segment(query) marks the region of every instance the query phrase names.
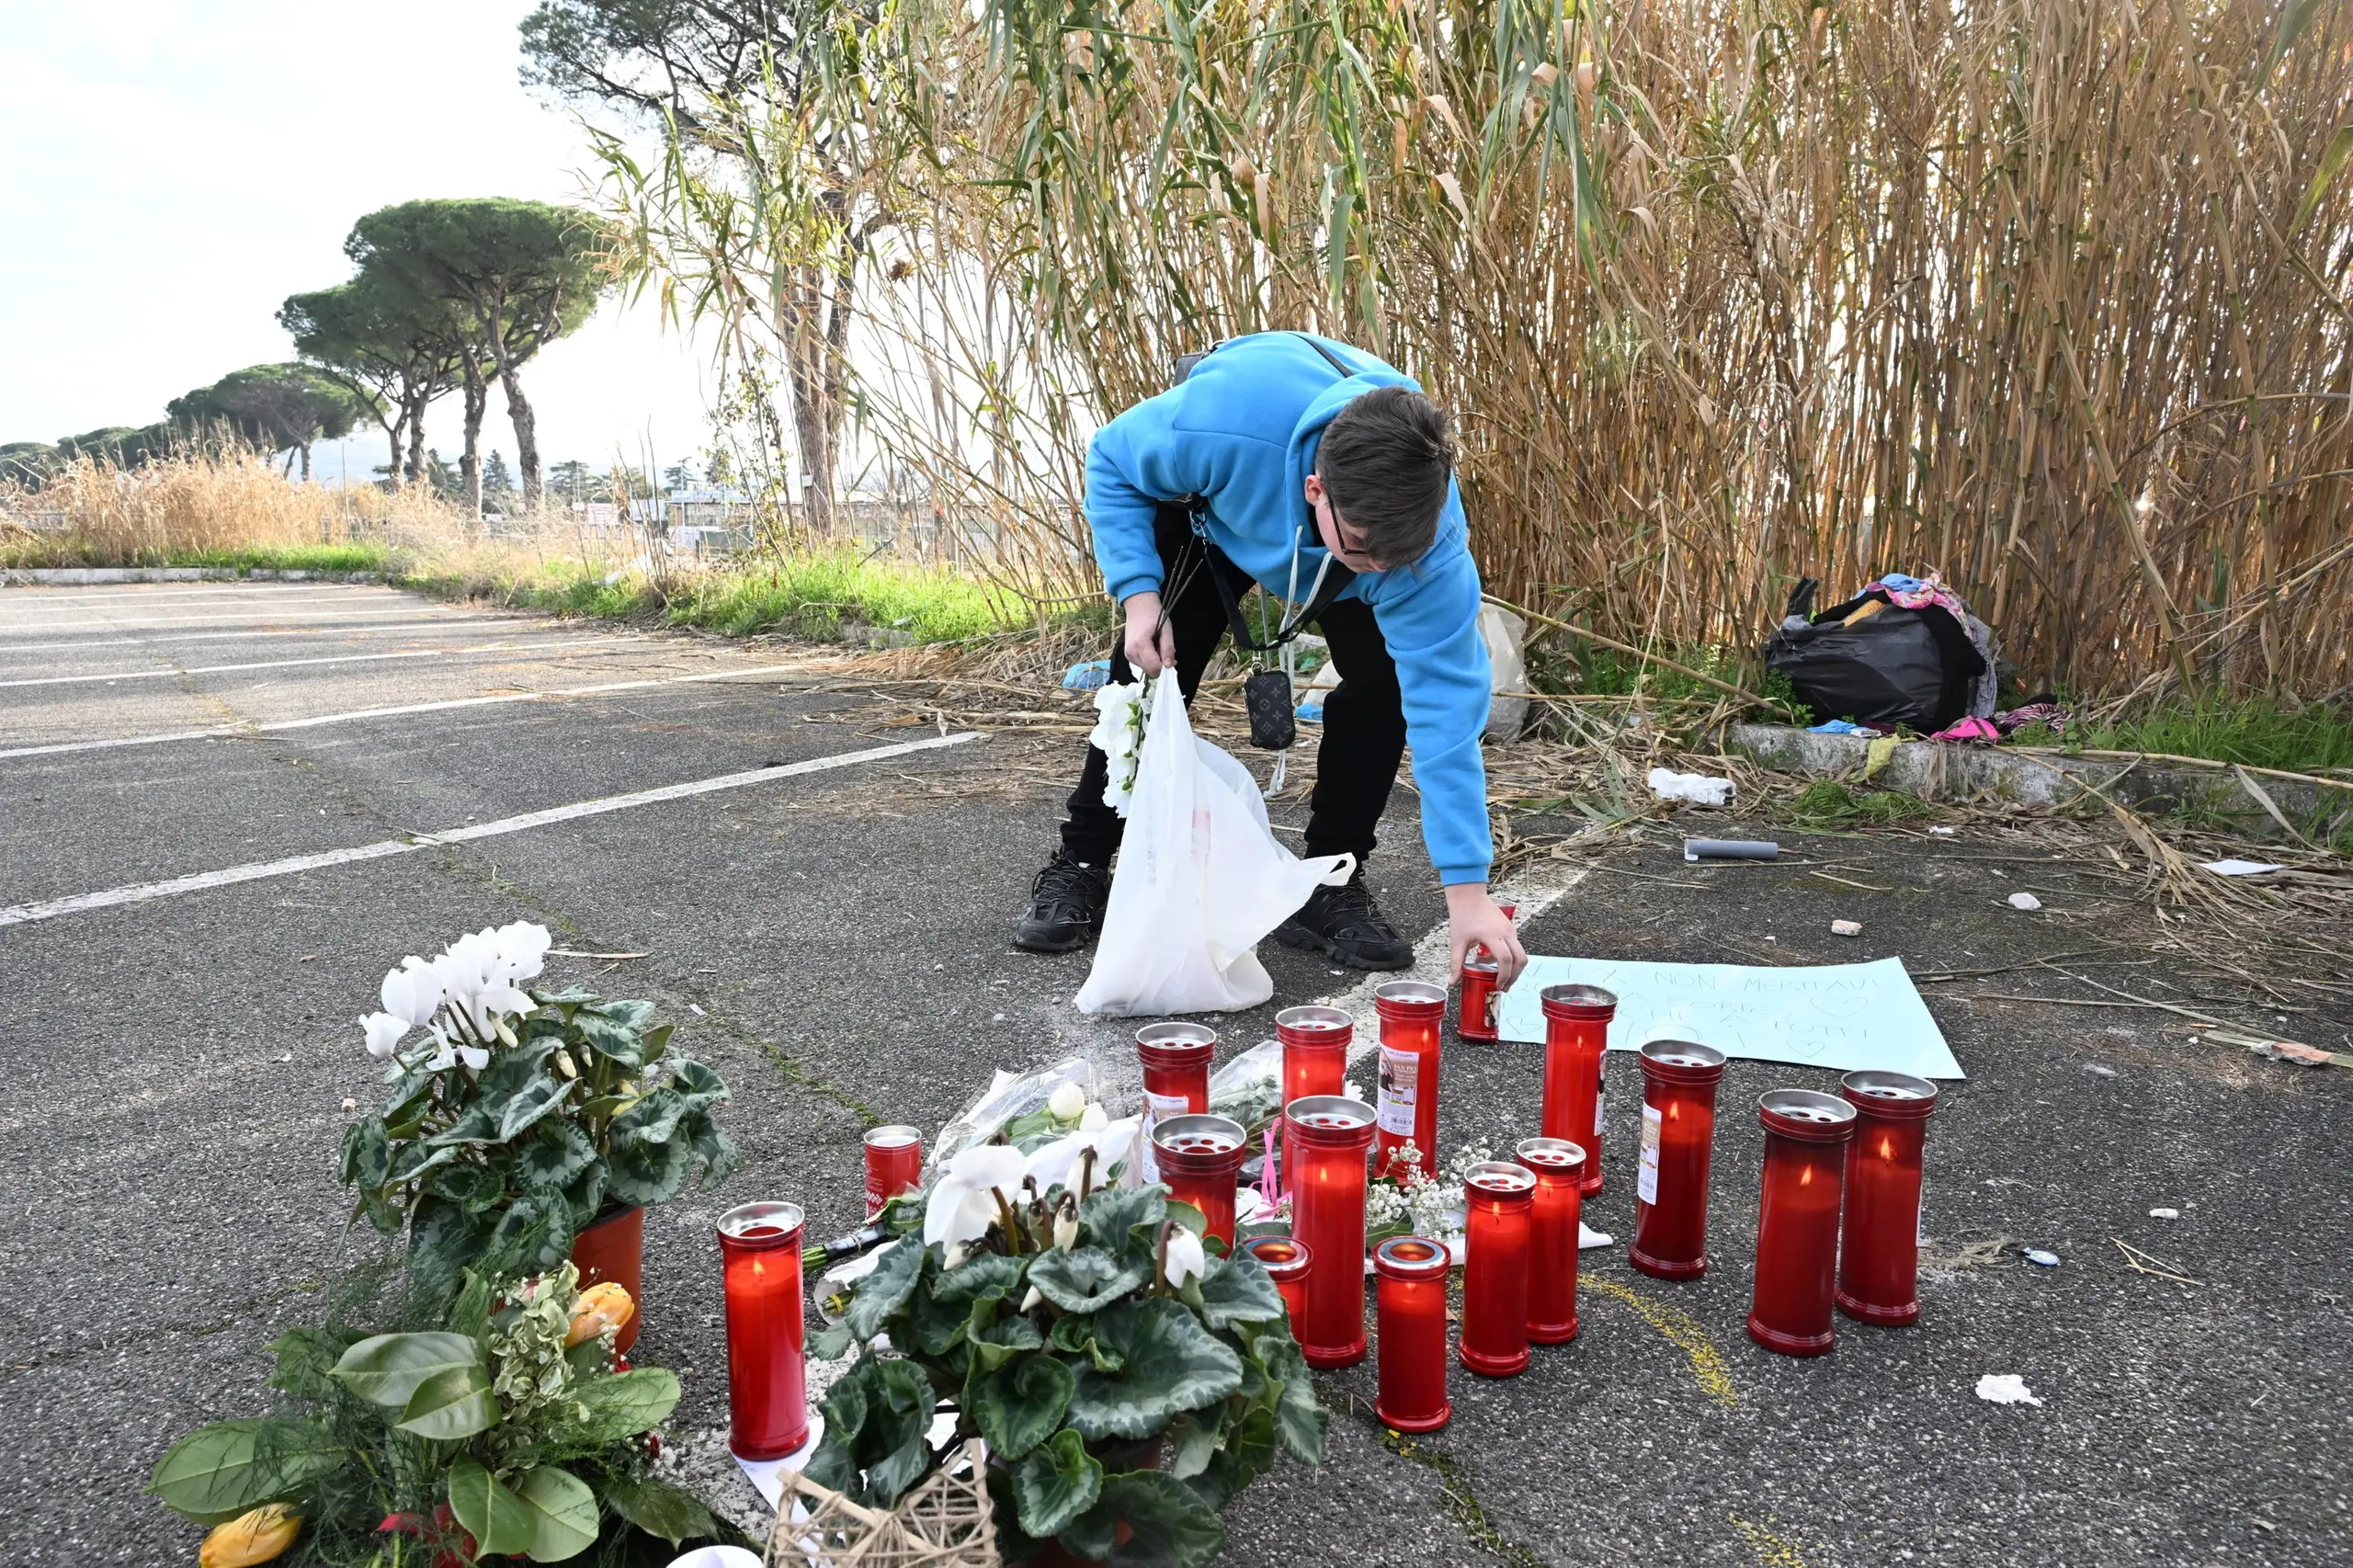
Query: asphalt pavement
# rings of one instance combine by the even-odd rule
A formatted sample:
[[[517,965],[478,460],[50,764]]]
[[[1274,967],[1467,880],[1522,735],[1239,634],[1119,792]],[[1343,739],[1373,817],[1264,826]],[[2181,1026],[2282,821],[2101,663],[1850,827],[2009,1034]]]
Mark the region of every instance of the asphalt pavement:
[[[38,1564],[188,1562],[198,1533],[139,1492],[158,1455],[193,1426],[264,1407],[262,1344],[307,1317],[324,1285],[369,1247],[331,1174],[346,1102],[380,1092],[357,1028],[386,967],[487,923],[545,920],[565,949],[640,959],[554,958],[550,977],[652,999],[735,1090],[725,1115],[748,1160],[722,1191],[685,1196],[649,1217],[643,1359],[683,1370],[677,1445],[733,1510],[750,1506],[723,1461],[724,1357],[712,1221],[733,1201],[790,1198],[829,1235],[861,1215],[858,1133],[880,1119],[938,1126],[1003,1068],[1087,1054],[1118,1096],[1134,1089],[1131,1026],[1081,1018],[1069,1006],[1086,960],[1014,953],[1006,935],[1058,814],[1051,778],[1076,744],[888,724],[801,648],[563,623],[332,584],[0,589],[0,1035],[12,1050],[0,1119],[0,1560]],[[1370,1415],[1372,1365],[1318,1380],[1336,1416],[1324,1468],[1280,1466],[1227,1510],[1232,1563],[1391,1564],[2279,1564],[2353,1563],[2353,1382],[2349,1074],[2295,1070],[2197,1041],[2162,1011],[2020,1004],[2032,980],[1922,987],[1966,1071],[1931,1125],[1922,1323],[1899,1331],[1845,1324],[1833,1355],[1790,1361],[1744,1337],[1761,1133],[1750,1107],[1766,1088],[1833,1085],[1826,1073],[1735,1061],[1723,1082],[1709,1276],[1672,1286],[1633,1273],[1619,1249],[1585,1254],[1580,1337],[1502,1382],[1455,1372],[1451,1426],[1409,1443],[1385,1437]],[[1996,968],[2108,940],[2167,940],[2137,904],[2053,897],[2034,915],[2001,903],[2030,872],[1972,844],[1957,837],[1782,838],[1843,883],[1782,867],[1686,868],[1663,835],[1600,862],[1520,879],[1531,950],[1688,961],[1826,962],[1897,953],[1916,970]],[[1448,1041],[1442,1143],[1532,1131],[1536,1052]],[[1404,790],[1372,880],[1433,979],[1440,914]],[[1268,943],[1278,1006],[1336,996],[1370,1017],[1362,979]],[[1611,1101],[1609,1185],[1587,1217],[1623,1241],[1631,1231],[1634,1096]],[[1984,1373],[2021,1375],[2042,1405],[1990,1405],[1972,1392]],[[1229,1051],[1271,1034],[1271,1007],[1217,1023]],[[2336,1044],[2348,1009],[2325,1000],[2296,1033]],[[2133,1271],[2118,1241],[2168,1261],[2191,1285]],[[1832,917],[1862,919],[1859,942],[1829,936]]]

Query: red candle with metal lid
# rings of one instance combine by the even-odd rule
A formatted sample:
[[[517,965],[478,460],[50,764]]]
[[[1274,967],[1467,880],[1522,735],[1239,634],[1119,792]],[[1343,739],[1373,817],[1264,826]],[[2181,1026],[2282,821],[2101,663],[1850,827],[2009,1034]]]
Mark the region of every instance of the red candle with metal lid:
[[[1374,994],[1380,1021],[1379,1129],[1375,1166],[1388,1176],[1395,1151],[1409,1141],[1416,1147],[1418,1167],[1425,1175],[1435,1175],[1441,1030],[1447,997],[1443,988],[1424,982],[1404,981],[1381,985]]]
[[[1894,1326],[1913,1324],[1919,1316],[1916,1283],[1925,1134],[1938,1100],[1938,1086],[1930,1080],[1887,1071],[1858,1071],[1843,1076],[1840,1092],[1859,1114],[1856,1131],[1847,1148],[1842,1241],[1836,1301],[1840,1311],[1861,1322]]]
[[[1539,995],[1546,1025],[1541,1134],[1575,1142],[1587,1152],[1581,1191],[1588,1198],[1602,1188],[1602,1119],[1606,1103],[1605,1065],[1608,1029],[1616,1011],[1617,998],[1608,991],[1586,984],[1546,986]]]
[[[1276,1020],[1282,1058],[1280,1103],[1284,1105],[1306,1096],[1344,1094],[1347,1055],[1354,1038],[1355,1017],[1343,1010],[1323,1006],[1302,1006],[1279,1011]],[[1288,1182],[1294,1160],[1287,1133],[1282,1147],[1282,1176]]]
[[[871,1221],[881,1212],[891,1198],[920,1188],[922,1178],[922,1139],[919,1128],[910,1125],[894,1125],[874,1128],[864,1135],[867,1218]]]
[[[756,1461],[779,1459],[799,1449],[808,1437],[801,1252],[804,1215],[799,1206],[782,1202],[756,1202],[732,1208],[718,1221],[717,1233],[722,1254],[728,1353],[731,1449],[740,1458]]]
[[[1530,1236],[1537,1175],[1524,1165],[1492,1161],[1474,1165],[1465,1174],[1464,1191],[1467,1214],[1463,1312],[1459,1351],[1464,1365],[1488,1377],[1516,1375],[1529,1361],[1528,1312]]]
[[[1726,1062],[1722,1051],[1688,1041],[1660,1040],[1646,1043],[1638,1055],[1644,1083],[1634,1235],[1628,1259],[1641,1272],[1665,1279],[1697,1278],[1706,1271],[1705,1242],[1716,1094]]]
[[[1162,1180],[1168,1186],[1172,1197],[1200,1210],[1206,1221],[1205,1235],[1223,1243],[1230,1251],[1233,1239],[1238,1176],[1246,1151],[1246,1129],[1230,1119],[1212,1115],[1184,1115],[1164,1119],[1154,1125],[1151,1135]]]
[[[1304,1308],[1304,1290],[1313,1262],[1313,1253],[1305,1244],[1294,1237],[1266,1236],[1245,1241],[1238,1249],[1260,1263],[1284,1300],[1295,1340]]]
[[[1843,1098],[1805,1090],[1782,1089],[1761,1096],[1757,1105],[1766,1133],[1753,1300],[1746,1327],[1752,1339],[1770,1349],[1795,1357],[1826,1354],[1834,1342],[1833,1302],[1846,1147],[1857,1123],[1857,1109]]]
[[[1497,1013],[1502,994],[1498,985],[1500,966],[1498,960],[1480,950],[1466,958],[1461,975],[1457,1033],[1462,1040],[1490,1042],[1498,1040]]]
[[[1521,1140],[1515,1150],[1518,1160],[1537,1176],[1531,1203],[1527,1322],[1527,1337],[1534,1343],[1555,1344],[1573,1340],[1577,1333],[1576,1288],[1582,1199],[1579,1186],[1586,1156],[1582,1147],[1563,1140],[1538,1137]]]
[[[1411,1433],[1430,1431],[1444,1426],[1451,1416],[1448,1394],[1447,1287],[1451,1260],[1446,1244],[1413,1235],[1384,1240],[1373,1252],[1379,1336],[1377,1417],[1392,1430]]]
[[[1149,1138],[1150,1128],[1165,1117],[1208,1113],[1210,1066],[1218,1037],[1210,1028],[1190,1022],[1172,1021],[1144,1026],[1136,1035],[1143,1079],[1142,1127],[1145,1135],[1140,1150],[1142,1177],[1149,1183],[1160,1180],[1155,1149]]]
[[[1371,1105],[1338,1095],[1295,1099],[1286,1109],[1287,1132],[1300,1157],[1290,1186],[1293,1233],[1313,1256],[1294,1334],[1310,1366],[1326,1369],[1358,1364],[1365,1357],[1364,1291],[1366,1156],[1375,1136],[1376,1112]]]

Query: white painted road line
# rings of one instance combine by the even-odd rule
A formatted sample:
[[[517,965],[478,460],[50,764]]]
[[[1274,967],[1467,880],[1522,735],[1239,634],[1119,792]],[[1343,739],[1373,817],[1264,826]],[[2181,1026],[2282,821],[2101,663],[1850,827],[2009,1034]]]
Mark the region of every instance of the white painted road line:
[[[681,684],[711,683],[759,676],[795,673],[804,666],[789,665],[665,677],[653,677],[540,692],[517,692],[345,711],[307,718],[85,741],[40,744],[0,751],[0,759],[94,751],[192,740],[269,733],[370,719],[521,702],[544,701]]]
[[[78,652],[89,649],[118,647],[142,647],[186,642],[200,642],[301,636],[336,636],[357,639],[426,635],[439,631],[466,631],[533,623],[533,618],[515,616],[485,616],[463,619],[424,622],[408,627],[345,628],[321,625],[293,625],[257,630],[214,632],[179,633],[161,637],[77,640],[46,642],[0,643],[0,654]]]
[[[256,611],[210,616],[197,616],[154,620],[103,619],[74,621],[12,623],[0,619],[0,633],[25,631],[49,631],[85,628],[106,631],[137,631],[169,627],[216,624],[229,625],[257,619],[268,612]],[[333,614],[342,620],[372,619],[398,616],[424,619],[453,619],[445,612],[456,608],[419,603],[404,608],[381,610],[345,610],[337,607],[327,607]],[[314,614],[305,619],[324,619]]]
[[[620,636],[566,642],[486,644],[457,649],[421,649],[373,653],[200,666],[27,678],[0,681],[0,688],[78,684],[92,684],[301,666],[338,665],[405,659],[458,657],[477,653],[577,649],[631,640]]]
[[[119,888],[44,902],[0,908],[0,927],[101,908],[154,900],[207,889],[416,852],[620,811],[757,785],[779,779],[883,760],[982,739],[979,732],[963,732],[575,803],[482,824],[269,862],[250,864],[161,881]]]

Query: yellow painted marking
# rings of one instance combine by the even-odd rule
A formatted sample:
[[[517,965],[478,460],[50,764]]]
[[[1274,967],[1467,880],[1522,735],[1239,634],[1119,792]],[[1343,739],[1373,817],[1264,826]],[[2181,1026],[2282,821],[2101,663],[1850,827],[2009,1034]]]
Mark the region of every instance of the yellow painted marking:
[[[1737,1395],[1726,1360],[1699,1323],[1679,1308],[1649,1299],[1619,1281],[1588,1278],[1579,1279],[1579,1288],[1592,1290],[1625,1302],[1655,1330],[1684,1353],[1700,1390],[1727,1409],[1737,1404]]]
[[[1756,1553],[1760,1568],[1807,1568],[1804,1558],[1792,1544],[1762,1527],[1734,1516],[1728,1516],[1731,1524]]]

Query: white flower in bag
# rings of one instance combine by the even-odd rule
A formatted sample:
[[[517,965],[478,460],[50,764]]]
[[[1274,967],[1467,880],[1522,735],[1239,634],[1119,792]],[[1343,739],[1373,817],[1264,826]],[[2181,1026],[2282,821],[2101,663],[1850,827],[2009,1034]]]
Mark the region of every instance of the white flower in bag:
[[[973,1241],[982,1237],[999,1215],[994,1190],[1002,1190],[1008,1204],[1016,1200],[1027,1162],[1018,1150],[1006,1145],[985,1145],[962,1151],[949,1162],[946,1172],[934,1188],[926,1206],[924,1236],[926,1245]]]
[[[1089,737],[1090,743],[1105,753],[1108,765],[1104,799],[1114,810],[1125,815],[1131,800],[1144,729],[1142,701],[1146,687],[1142,682],[1108,683],[1097,690],[1093,702],[1099,717]]]
[[[1058,1185],[1070,1187],[1087,1149],[1095,1150],[1094,1184],[1097,1187],[1108,1185],[1105,1178],[1111,1166],[1127,1156],[1137,1134],[1142,1119],[1133,1116],[1115,1122],[1104,1121],[1092,1128],[1086,1127],[1041,1146],[1029,1157],[1025,1173],[1042,1193]]]

